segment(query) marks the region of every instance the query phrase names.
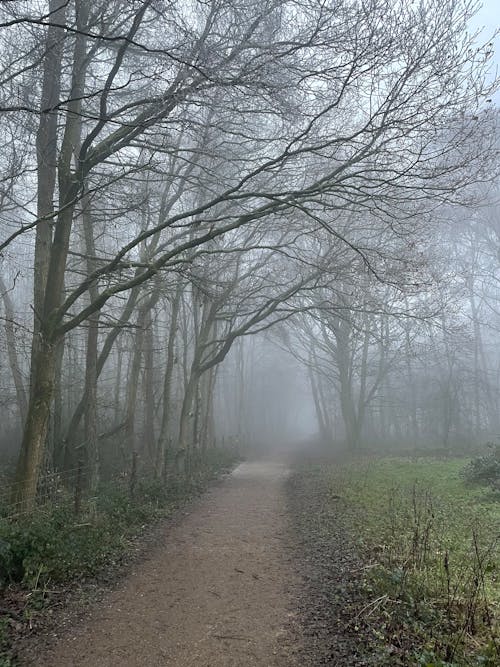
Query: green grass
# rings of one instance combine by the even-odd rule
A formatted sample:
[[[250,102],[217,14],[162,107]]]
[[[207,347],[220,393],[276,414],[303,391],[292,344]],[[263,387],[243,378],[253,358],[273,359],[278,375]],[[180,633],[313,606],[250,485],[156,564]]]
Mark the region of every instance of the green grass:
[[[367,614],[374,608],[381,614],[380,637],[385,642],[397,641],[398,632],[413,636],[414,652],[407,657],[407,664],[424,665],[495,665],[498,659],[497,633],[500,601],[498,540],[500,529],[500,504],[491,492],[466,486],[458,474],[466,462],[462,459],[448,460],[386,458],[358,461],[340,466],[329,466],[315,473],[324,490],[325,513],[345,512],[349,522],[349,531],[366,564],[362,580],[368,599]]]

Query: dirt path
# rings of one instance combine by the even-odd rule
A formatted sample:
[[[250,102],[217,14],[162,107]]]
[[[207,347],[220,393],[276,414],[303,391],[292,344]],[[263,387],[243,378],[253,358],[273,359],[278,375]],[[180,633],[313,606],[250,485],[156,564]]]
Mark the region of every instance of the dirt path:
[[[297,583],[291,563],[292,553],[287,545],[284,484],[288,473],[282,464],[266,463],[243,463],[222,483],[207,493],[184,520],[166,532],[164,544],[111,594],[104,605],[94,611],[83,626],[57,644],[51,652],[36,659],[36,667],[167,667],[243,667],[252,665],[290,667],[295,664],[294,649],[286,630],[294,607]]]

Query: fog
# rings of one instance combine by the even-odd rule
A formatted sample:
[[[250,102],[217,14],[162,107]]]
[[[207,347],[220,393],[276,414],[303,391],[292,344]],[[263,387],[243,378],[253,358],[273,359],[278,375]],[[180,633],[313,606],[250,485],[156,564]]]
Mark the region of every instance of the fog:
[[[15,505],[30,510],[43,477],[84,468],[88,489],[126,473],[137,458],[152,477],[190,476],[211,451],[235,447],[243,455],[262,456],[316,443],[334,451],[467,452],[499,435],[500,357],[498,353],[500,225],[498,210],[498,112],[492,25],[478,37],[474,31],[486,17],[462,0],[425,0],[421,3],[375,0],[362,9],[358,3],[232,0],[201,2],[51,0],[2,3],[0,10],[0,347],[0,443]]]
[[[221,373],[220,392],[216,409],[216,422],[222,432],[229,434],[250,452],[271,453],[296,449],[297,445],[318,437],[318,426],[306,368],[289,352],[281,348],[273,337],[260,334],[244,340],[231,354]]]

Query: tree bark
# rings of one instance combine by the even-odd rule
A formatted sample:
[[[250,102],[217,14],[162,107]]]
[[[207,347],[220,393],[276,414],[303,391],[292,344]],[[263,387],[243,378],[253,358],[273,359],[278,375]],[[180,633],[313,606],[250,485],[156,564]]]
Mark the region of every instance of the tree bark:
[[[162,475],[164,470],[168,455],[167,447],[170,441],[169,434],[171,418],[171,403],[173,374],[175,361],[175,343],[176,339],[181,298],[183,289],[180,279],[177,284],[175,293],[171,308],[169,332],[167,343],[167,355],[163,386],[162,403],[162,416],[159,435],[157,443],[156,470],[157,475]]]
[[[97,370],[98,356],[99,311],[89,316],[87,335],[85,381],[84,394],[86,398],[84,417],[84,436],[86,459],[88,470],[88,484],[91,494],[96,490],[99,482],[99,454],[98,431],[97,391],[98,383],[98,374]],[[93,224],[89,198],[84,196],[83,203],[82,220],[84,233],[87,270],[89,276],[95,269],[95,246]],[[92,301],[97,297],[98,287],[94,282],[89,288],[89,297]]]
[[[71,99],[68,105],[63,138],[57,166],[59,193],[59,210],[56,221],[53,239],[50,248],[46,280],[35,272],[35,282],[41,279],[43,287],[43,307],[40,319],[40,328],[33,338],[31,375],[32,381],[27,416],[14,483],[13,495],[23,511],[31,511],[34,506],[39,475],[41,470],[56,376],[57,347],[59,340],[56,331],[59,322],[57,312],[62,300],[67,258],[77,196],[81,187],[81,173],[74,175],[71,167],[74,149],[78,144],[78,137],[81,121],[79,110],[83,93],[85,46],[85,37],[80,32],[75,41],[72,74]],[[48,257],[44,254],[44,266]],[[42,299],[41,292],[38,298]]]
[[[38,352],[39,370],[35,375],[25,425],[20,455],[18,461],[11,499],[14,506],[18,512],[30,511],[34,508],[39,476],[43,460],[44,448],[47,435],[51,403],[52,403],[56,358],[56,344],[44,338]]]
[[[154,375],[154,355],[153,342],[154,338],[153,323],[151,317],[151,313],[149,313],[145,324],[144,341],[144,356],[143,391],[143,446],[146,451],[153,466],[155,462],[155,434]]]
[[[61,66],[64,47],[64,29],[58,26],[65,26],[66,16],[67,0],[49,0],[49,10],[52,25],[47,30],[40,106],[41,110],[40,119],[36,139],[37,169],[37,214],[38,222],[36,228],[34,264],[34,330],[31,360],[31,383],[33,383],[38,351],[41,343],[40,338],[41,319],[44,306],[45,290],[49,268],[52,237],[52,227],[54,211],[54,196],[57,173],[57,134],[58,114],[57,107],[60,98]]]
[[[0,290],[4,306],[5,317],[4,326],[9,364],[15,388],[18,408],[21,422],[24,423],[27,413],[27,397],[16,347],[16,334],[14,326],[14,308],[7,289],[2,277],[0,275]]]

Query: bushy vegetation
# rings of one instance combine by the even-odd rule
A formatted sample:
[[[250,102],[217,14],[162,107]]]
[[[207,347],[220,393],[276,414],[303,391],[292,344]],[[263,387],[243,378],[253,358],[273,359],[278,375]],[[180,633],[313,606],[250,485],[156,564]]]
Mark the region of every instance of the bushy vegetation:
[[[488,446],[489,452],[481,456],[476,457],[469,462],[461,471],[461,475],[465,482],[471,485],[476,485],[489,486],[495,492],[500,493],[500,444],[490,443]]]
[[[32,514],[14,519],[8,517],[0,518],[0,588],[15,583],[31,589],[43,589],[49,582],[57,584],[94,574],[107,563],[117,558],[126,550],[129,539],[145,524],[166,516],[180,504],[202,490],[210,480],[220,472],[231,467],[236,460],[236,455],[229,451],[211,451],[201,460],[191,481],[169,486],[159,479],[138,478],[134,493],[130,494],[130,486],[124,480],[103,484],[94,498],[85,500],[79,514],[75,515],[72,496],[62,494],[57,502],[48,503]],[[4,514],[8,515],[8,507]]]
[[[319,518],[323,533],[338,531],[341,520],[364,564],[359,575],[359,586],[363,589],[366,602],[355,623],[361,625],[363,616],[372,623],[371,631],[378,639],[387,664],[433,667],[498,664],[499,648],[497,641],[500,598],[498,560],[498,530],[500,526],[500,505],[488,491],[466,486],[460,476],[463,460],[411,460],[394,458],[352,463],[309,471],[323,495],[323,508]]]

